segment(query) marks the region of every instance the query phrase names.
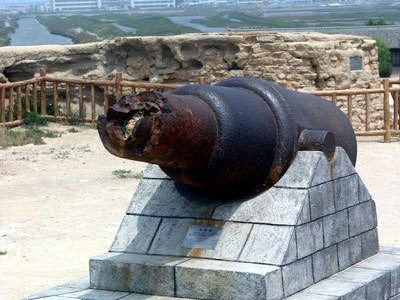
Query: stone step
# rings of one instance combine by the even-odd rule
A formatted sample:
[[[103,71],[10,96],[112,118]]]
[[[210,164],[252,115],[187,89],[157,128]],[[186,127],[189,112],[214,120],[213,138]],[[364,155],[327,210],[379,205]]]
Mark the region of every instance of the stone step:
[[[281,268],[274,266],[259,264],[234,262],[205,259],[182,259],[174,257],[120,253],[109,253],[90,259],[90,283],[91,288],[115,291],[121,291],[150,294],[162,296],[176,296],[184,298],[215,299],[221,300],[236,299],[250,300],[263,299],[283,299],[283,290]]]
[[[197,299],[256,299],[260,300],[271,299],[276,300],[280,299],[279,292],[275,294],[274,289],[267,289],[265,294],[256,294],[257,291],[263,290],[261,277],[266,276],[270,282],[278,282],[276,271],[260,266],[250,266],[254,264],[234,265],[230,261],[227,265],[222,261],[206,266],[203,261],[211,261],[202,259],[187,260],[179,263],[168,258],[164,258],[164,262],[169,266],[176,265],[177,286],[173,296],[160,296],[143,293],[133,293],[121,291],[103,290],[89,288],[86,280],[82,280],[57,287],[24,299],[29,300],[71,300],[75,299],[94,300],[165,300],[180,299],[184,300]],[[400,248],[394,248],[382,247],[380,253],[367,259],[300,292],[284,299],[285,300],[400,300]],[[121,268],[129,258],[118,259],[109,254],[95,259],[108,258],[115,262],[119,261]],[[203,277],[202,273],[205,268],[212,268],[214,277]],[[186,293],[189,286],[189,290],[196,289],[197,294],[192,297],[181,297]],[[153,263],[149,263],[149,272],[152,266],[161,265],[163,260],[155,257]],[[240,286],[236,286],[236,281],[241,278],[249,281],[246,285],[242,282]],[[131,257],[131,261],[135,261],[135,265],[144,259],[139,257]],[[112,282],[119,279],[110,277],[113,273],[108,273],[104,275]],[[223,293],[233,289],[242,294]],[[218,290],[214,288],[219,285],[226,286]],[[161,279],[151,277],[151,280],[156,281]],[[156,267],[151,275],[158,272]],[[247,289],[253,286],[253,290]],[[183,274],[184,279],[180,278]]]

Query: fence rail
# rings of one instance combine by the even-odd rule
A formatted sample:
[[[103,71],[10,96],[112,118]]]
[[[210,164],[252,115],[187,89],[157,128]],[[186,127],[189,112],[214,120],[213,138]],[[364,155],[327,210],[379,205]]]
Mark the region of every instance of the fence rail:
[[[0,84],[0,126],[13,127],[22,124],[23,120],[22,111],[22,97],[24,97],[24,110],[28,112],[32,111],[39,114],[44,118],[52,120],[69,120],[72,115],[71,105],[72,101],[71,91],[72,87],[78,87],[78,115],[81,120],[87,122],[95,122],[97,118],[96,101],[99,96],[96,92],[96,87],[102,93],[101,102],[104,112],[108,111],[110,95],[114,95],[115,100],[121,98],[124,93],[137,94],[138,92],[151,90],[164,91],[175,89],[182,85],[176,84],[167,84],[124,81],[121,73],[117,73],[114,80],[97,80],[70,78],[61,78],[47,75],[45,69],[40,69],[40,76],[32,79],[16,82]],[[359,136],[384,136],[384,142],[390,142],[392,135],[400,135],[399,115],[400,78],[396,80],[382,80],[382,88],[318,91],[310,91],[311,94],[327,98],[337,105],[340,97],[345,97],[347,104],[347,117],[353,125],[354,96],[362,96],[365,104],[365,122],[363,130],[355,132]],[[371,130],[370,95],[382,95],[383,121],[384,125],[382,130]],[[84,87],[90,87],[90,118],[85,117],[86,107],[84,101]],[[59,108],[60,89],[64,89],[65,99],[65,112],[61,115]],[[51,114],[47,111],[46,107],[50,102],[54,106]],[[390,95],[393,100],[393,118],[390,109]],[[47,93],[49,88],[53,92],[51,98]]]
[[[390,142],[392,135],[400,135],[399,124],[399,101],[400,87],[394,87],[394,85],[399,84],[400,86],[400,80],[394,80],[384,79],[382,82],[383,88],[365,89],[339,90],[327,91],[314,91],[309,93],[322,97],[329,97],[333,103],[337,104],[337,96],[347,96],[347,116],[351,124],[353,125],[353,98],[356,96],[363,96],[365,104],[365,114],[364,131],[356,131],[356,136],[384,136],[384,142]],[[384,130],[370,130],[370,95],[374,94],[383,95],[383,112]],[[394,103],[393,118],[391,118],[390,105],[390,95],[391,95]]]

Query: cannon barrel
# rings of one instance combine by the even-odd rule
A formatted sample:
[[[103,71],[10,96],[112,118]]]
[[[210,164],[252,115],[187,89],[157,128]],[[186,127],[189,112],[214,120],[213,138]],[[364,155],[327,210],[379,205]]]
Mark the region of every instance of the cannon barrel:
[[[346,116],[331,102],[315,96],[286,89],[272,82],[252,78],[236,77],[221,81],[214,85],[188,85],[167,93],[145,92],[135,96],[125,96],[98,119],[98,130],[105,148],[114,155],[124,158],[158,164],[165,173],[180,183],[211,190],[217,189],[232,192],[258,193],[272,187],[283,175],[299,150],[319,150],[324,152],[329,159],[333,157],[336,145],[344,148],[353,164],[356,164],[357,146],[354,132]]]

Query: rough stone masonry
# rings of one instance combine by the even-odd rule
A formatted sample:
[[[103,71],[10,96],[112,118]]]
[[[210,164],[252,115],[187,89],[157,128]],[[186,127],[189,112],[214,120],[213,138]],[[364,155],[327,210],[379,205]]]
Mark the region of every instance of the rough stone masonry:
[[[103,42],[79,45],[58,46],[0,47],[0,81],[28,79],[35,75],[44,66],[49,74],[60,76],[74,76],[95,79],[113,78],[117,72],[122,72],[126,80],[134,80],[170,83],[204,82],[211,83],[233,76],[244,76],[255,77],[273,81],[288,88],[306,90],[365,88],[373,88],[378,86],[378,57],[375,41],[368,37],[362,37],[313,33],[288,33],[255,32],[251,33],[230,33],[192,34],[164,37],[141,37],[121,38]],[[380,128],[382,121],[382,104],[380,100],[371,97],[371,129]],[[365,115],[364,103],[363,99],[355,99],[353,113],[354,126],[360,127]],[[338,101],[342,108],[346,108],[346,102]]]

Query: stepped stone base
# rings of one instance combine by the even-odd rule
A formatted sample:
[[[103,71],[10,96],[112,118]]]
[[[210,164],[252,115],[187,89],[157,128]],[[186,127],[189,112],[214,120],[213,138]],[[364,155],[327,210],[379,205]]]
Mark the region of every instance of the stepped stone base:
[[[304,299],[339,300],[400,300],[400,249],[385,249],[377,255],[379,249],[375,203],[342,148],[337,148],[334,159],[330,161],[320,152],[299,152],[287,172],[273,188],[252,198],[228,202],[200,193],[174,182],[155,165],[149,165],[135,193],[109,252],[90,259],[90,289],[66,293],[61,297],[47,300],[61,300],[66,298],[123,300],[146,299],[171,299],[176,298],[214,300],[300,300]]]
[[[282,299],[298,292],[378,252],[378,242],[375,204],[342,148],[337,148],[334,159],[329,162],[322,152],[299,152],[288,170],[279,182],[270,190],[249,199],[227,202],[196,192],[192,189],[175,183],[155,165],[149,165],[129,206],[109,253],[90,260],[90,282],[92,288],[99,289],[191,298],[223,300],[238,299]]]
[[[400,248],[381,247],[379,253],[351,267],[315,284],[304,290],[284,299],[289,300],[400,300]],[[30,297],[25,298],[22,300],[71,300],[75,299],[96,300],[162,300],[185,299],[189,300],[191,298],[185,298],[162,296],[95,289],[91,289],[88,280],[84,278],[79,280],[59,286]],[[241,272],[257,273],[257,270],[250,269],[242,269]],[[242,298],[236,297],[230,299],[248,299],[244,295],[248,290],[243,290]],[[213,287],[208,284],[203,284],[203,290]],[[223,279],[218,277],[221,283],[227,284]],[[265,299],[262,294],[258,299]]]

